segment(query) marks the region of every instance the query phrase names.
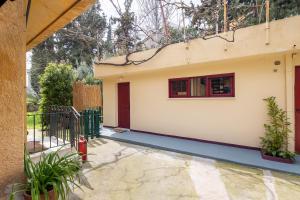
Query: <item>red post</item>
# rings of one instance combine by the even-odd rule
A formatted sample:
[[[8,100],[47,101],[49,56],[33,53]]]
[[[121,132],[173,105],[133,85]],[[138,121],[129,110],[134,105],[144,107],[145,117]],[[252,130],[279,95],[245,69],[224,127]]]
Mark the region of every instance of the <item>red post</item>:
[[[80,155],[82,156],[82,160],[83,162],[87,161],[87,140],[82,136],[81,135],[78,143],[78,150]]]

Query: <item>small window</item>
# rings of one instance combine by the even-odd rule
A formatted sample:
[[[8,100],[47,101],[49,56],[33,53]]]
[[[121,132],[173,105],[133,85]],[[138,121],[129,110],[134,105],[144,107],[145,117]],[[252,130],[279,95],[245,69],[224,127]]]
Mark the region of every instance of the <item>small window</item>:
[[[210,86],[209,90],[210,92],[210,96],[233,96],[233,77],[231,76],[227,77],[219,77],[209,78]]]
[[[169,80],[169,98],[188,97],[232,97],[235,95],[234,90],[234,74],[232,73],[230,74],[212,75],[197,77],[182,78],[172,79]]]
[[[188,95],[188,79],[175,79],[170,81],[170,90],[171,88],[170,95],[172,97],[187,97]]]

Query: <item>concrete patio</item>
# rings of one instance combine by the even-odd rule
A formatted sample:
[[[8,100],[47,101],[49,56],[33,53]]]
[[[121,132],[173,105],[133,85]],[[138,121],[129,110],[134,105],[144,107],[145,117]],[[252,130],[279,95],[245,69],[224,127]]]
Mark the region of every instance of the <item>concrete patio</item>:
[[[122,133],[116,133],[113,129],[107,128],[103,128],[101,132],[101,137],[114,140],[150,147],[180,153],[207,158],[230,162],[243,165],[265,169],[275,170],[277,171],[290,173],[300,175],[300,156],[297,154],[295,164],[288,164],[265,160],[261,158],[260,151],[215,144],[196,141],[171,137],[163,136],[131,131],[127,131]]]
[[[100,138],[89,141],[88,146],[89,153],[88,158],[89,162],[85,163],[83,172],[82,189],[75,189],[73,194],[71,194],[70,199],[75,200],[93,200],[97,199],[106,200],[154,200],[171,200],[175,199],[186,200],[198,199],[207,200],[279,200],[296,200],[300,195],[300,177],[294,175],[244,166],[210,159],[203,158],[146,147]]]

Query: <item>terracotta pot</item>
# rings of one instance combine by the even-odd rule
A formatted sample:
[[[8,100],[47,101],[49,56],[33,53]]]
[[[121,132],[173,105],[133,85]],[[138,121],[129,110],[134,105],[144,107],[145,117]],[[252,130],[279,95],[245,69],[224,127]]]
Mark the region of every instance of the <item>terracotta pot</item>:
[[[57,200],[54,190],[53,189],[49,191],[48,192],[48,196],[49,198],[47,199],[52,200]],[[26,192],[24,192],[24,200],[32,200],[32,199],[31,195]],[[40,200],[45,200],[45,196],[44,194],[40,194]]]
[[[285,158],[272,156],[264,154],[261,150],[261,155],[263,159],[277,162],[285,163],[289,164],[293,164],[295,162],[294,160]]]

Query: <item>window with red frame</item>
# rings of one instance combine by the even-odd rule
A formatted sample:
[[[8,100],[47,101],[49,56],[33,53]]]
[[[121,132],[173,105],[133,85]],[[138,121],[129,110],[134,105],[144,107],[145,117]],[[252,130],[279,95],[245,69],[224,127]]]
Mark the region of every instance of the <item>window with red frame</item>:
[[[172,79],[169,79],[169,98],[192,97],[234,97],[235,93],[234,92],[234,73],[228,74],[210,75],[206,76],[192,77]]]
[[[189,79],[172,79],[169,84],[170,86],[170,96],[173,97],[188,97],[189,95],[188,84],[189,86]]]

